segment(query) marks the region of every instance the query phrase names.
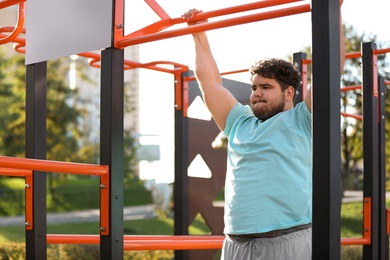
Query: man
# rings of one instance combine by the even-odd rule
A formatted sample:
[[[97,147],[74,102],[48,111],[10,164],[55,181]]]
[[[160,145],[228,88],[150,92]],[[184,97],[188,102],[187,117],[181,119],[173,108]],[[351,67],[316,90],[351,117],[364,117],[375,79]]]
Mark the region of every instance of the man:
[[[283,259],[311,259],[312,175],[311,112],[311,92],[309,91],[304,101],[294,106],[295,89],[301,84],[301,76],[290,62],[280,59],[267,59],[257,62],[250,68],[251,76],[251,85],[250,106],[244,106],[238,102],[230,92],[222,86],[222,79],[209,45],[206,32],[193,33],[195,48],[195,75],[200,86],[205,103],[218,127],[228,137],[228,160],[225,187],[225,211],[224,216],[225,226],[224,231],[226,235],[222,252],[222,259]],[[189,26],[206,22],[206,20],[194,20],[194,16],[200,11],[192,8],[183,15]]]

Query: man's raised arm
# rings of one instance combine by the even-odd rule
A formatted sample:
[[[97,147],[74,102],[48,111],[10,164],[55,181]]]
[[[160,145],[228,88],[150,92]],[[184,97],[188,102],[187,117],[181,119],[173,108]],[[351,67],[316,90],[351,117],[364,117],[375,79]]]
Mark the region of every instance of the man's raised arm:
[[[218,127],[222,130],[225,128],[226,120],[228,114],[237,101],[231,93],[227,89],[222,86],[222,79],[217,65],[211,51],[206,32],[202,32],[198,33],[194,33],[193,38],[195,46],[195,75],[201,89],[204,101]],[[207,22],[207,20],[200,20],[196,21],[196,14],[201,12],[195,9],[191,9],[184,14],[183,18],[189,21],[188,24],[189,26]]]

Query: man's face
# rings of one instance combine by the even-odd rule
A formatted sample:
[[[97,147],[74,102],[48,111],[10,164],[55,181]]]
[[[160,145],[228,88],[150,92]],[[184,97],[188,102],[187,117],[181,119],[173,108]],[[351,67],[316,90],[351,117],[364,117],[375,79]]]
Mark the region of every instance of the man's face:
[[[282,90],[278,82],[274,79],[266,78],[260,75],[255,75],[252,80],[252,92],[250,96],[250,105],[255,116],[264,121],[281,112],[285,110],[285,94]]]

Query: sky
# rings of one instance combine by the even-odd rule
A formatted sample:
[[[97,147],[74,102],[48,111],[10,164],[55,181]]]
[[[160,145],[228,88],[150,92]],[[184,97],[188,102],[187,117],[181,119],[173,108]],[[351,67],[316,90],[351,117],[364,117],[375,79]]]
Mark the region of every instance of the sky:
[[[286,58],[296,52],[302,51],[306,47],[311,45],[311,17],[309,12],[292,16],[213,30],[207,32],[213,54],[221,72],[248,68],[254,61],[267,57],[277,57]],[[141,69],[140,74],[140,133],[149,136],[141,139],[142,143],[160,144],[161,161],[145,162],[141,163],[141,178],[155,178],[157,182],[173,182],[174,167],[173,154],[173,123],[173,78],[171,74],[151,71]],[[344,0],[342,7],[343,22],[354,26],[360,33],[373,34],[377,35],[377,40],[384,43],[384,47],[390,47],[390,36],[388,12],[390,11],[390,0]],[[194,55],[193,44],[191,34],[179,37],[141,44],[140,49],[140,62],[144,63],[154,61],[171,61],[187,65],[192,70]],[[191,8],[208,11],[249,3],[257,1],[227,0],[155,0],[171,18],[178,18],[187,10]],[[143,0],[126,1],[125,22],[125,33],[127,34],[155,22],[159,19]],[[245,72],[227,78],[249,83],[249,77]],[[236,14],[232,17],[240,16],[243,14]],[[261,12],[260,8],[254,12]],[[214,18],[209,21],[218,20]]]

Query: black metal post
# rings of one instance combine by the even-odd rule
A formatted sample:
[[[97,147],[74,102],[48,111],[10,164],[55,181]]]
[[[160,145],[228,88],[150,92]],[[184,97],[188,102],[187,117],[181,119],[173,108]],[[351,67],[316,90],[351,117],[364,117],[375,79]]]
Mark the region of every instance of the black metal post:
[[[26,157],[36,159],[46,159],[46,123],[47,83],[47,62],[39,62],[41,63],[31,64],[26,66]],[[46,237],[47,233],[46,208],[46,172],[33,171],[33,223],[26,223],[26,225],[33,224],[33,230],[26,230],[26,259],[30,260],[37,259],[47,259],[47,241]]]
[[[313,103],[313,225],[312,242],[313,254],[312,259],[329,259],[333,260],[340,259],[340,236],[341,186],[341,157],[340,146],[341,142],[340,123],[340,19],[340,11],[339,0],[312,0],[312,39]]]
[[[297,66],[298,69],[302,76],[302,81],[304,82],[306,79],[307,75],[303,75],[303,63],[302,61],[307,58],[307,54],[302,52],[298,52],[300,53],[294,53],[293,56],[293,64]],[[296,104],[302,101],[304,97],[303,96],[303,87],[307,87],[306,85],[302,84],[298,89],[296,92],[296,96],[294,102],[294,104]]]
[[[389,236],[387,235],[386,222],[386,210],[386,147],[385,116],[386,112],[385,107],[385,95],[386,87],[383,76],[378,76],[379,100],[379,130],[378,128],[379,157],[378,155],[379,163],[379,222],[378,220],[379,226],[379,259],[389,259]]]
[[[188,118],[183,115],[183,107],[186,105],[184,101],[186,97],[187,92],[184,85],[183,77],[190,75],[186,72],[179,75],[175,75],[175,102],[176,106],[175,115],[175,150],[174,154],[175,160],[175,170],[174,195],[174,235],[188,235],[189,217],[189,209],[188,205],[189,201],[189,192],[188,168],[189,164],[188,159],[189,146],[188,139]],[[175,251],[175,260],[184,260],[189,258],[189,251]]]
[[[124,193],[123,189],[124,165],[124,145],[123,147],[124,136],[123,124],[124,116],[124,50],[109,48],[101,51],[101,117],[100,125],[101,129],[100,134],[100,164],[110,166],[110,186],[109,184],[110,194],[109,235],[100,235],[100,251],[101,259],[123,259],[123,247],[124,243],[123,238],[123,200]]]
[[[376,49],[376,44],[371,42],[362,44],[363,78],[363,145],[364,167],[364,178],[363,191],[364,197],[370,197],[372,202],[371,225],[371,244],[363,246],[363,259],[378,259],[378,229],[379,213],[378,209],[379,203],[379,194],[378,190],[379,186],[379,163],[378,126],[379,122],[378,99],[378,93],[376,56],[373,55],[373,50]]]

